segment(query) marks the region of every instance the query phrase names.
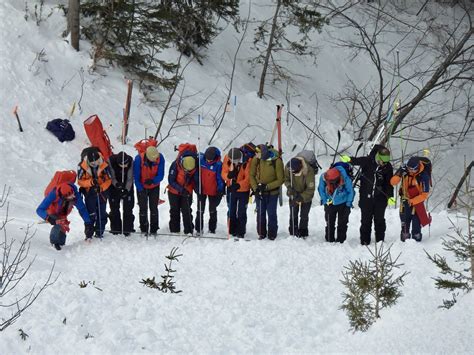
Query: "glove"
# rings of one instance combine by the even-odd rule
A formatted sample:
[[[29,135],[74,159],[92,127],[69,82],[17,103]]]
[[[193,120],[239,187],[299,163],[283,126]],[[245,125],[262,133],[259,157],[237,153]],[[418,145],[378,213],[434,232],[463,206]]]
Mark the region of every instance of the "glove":
[[[287,189],[287,195],[291,197],[295,195],[296,193],[296,192],[293,188],[289,187]]]
[[[227,177],[230,180],[236,177],[237,175],[237,169],[235,169],[233,170],[228,172]]]
[[[326,202],[326,205],[329,206],[333,204],[333,203],[332,199],[328,199]]]
[[[258,185],[257,184],[256,193],[261,195],[262,194],[266,191],[266,186],[267,188],[266,184],[260,183]]]
[[[189,197],[190,195],[191,194],[187,191],[189,190],[183,189],[181,193],[181,196],[185,197]]]
[[[53,215],[48,215],[46,219],[46,221],[50,223],[51,225],[55,225],[58,218],[57,216]]]
[[[228,188],[229,192],[237,192],[240,188],[241,187],[239,183],[233,182]]]
[[[406,165],[402,165],[395,173],[395,175],[397,175],[401,177],[402,176],[407,175],[408,171],[407,170]]]
[[[148,179],[144,181],[144,184],[147,185],[152,185],[154,183],[153,180],[154,179]]]
[[[117,183],[115,186],[116,188],[120,190],[124,188],[124,185],[121,183]]]
[[[128,190],[124,188],[122,188],[120,192],[121,199],[122,198],[126,198],[128,195]]]
[[[341,161],[345,163],[347,163],[351,162],[351,157],[347,155],[341,155],[340,158]]]
[[[303,201],[303,197],[299,194],[296,194],[294,198],[293,199],[294,202],[297,203],[303,203],[304,199]]]
[[[86,239],[91,239],[94,233],[94,228],[92,224],[90,223],[88,223],[84,225],[85,229],[85,231],[84,231]]]
[[[346,203],[346,207],[350,208],[351,210],[353,207],[352,203]]]
[[[395,206],[396,202],[395,198],[394,197],[390,197],[389,199],[388,197],[388,202],[387,202],[389,206]]]

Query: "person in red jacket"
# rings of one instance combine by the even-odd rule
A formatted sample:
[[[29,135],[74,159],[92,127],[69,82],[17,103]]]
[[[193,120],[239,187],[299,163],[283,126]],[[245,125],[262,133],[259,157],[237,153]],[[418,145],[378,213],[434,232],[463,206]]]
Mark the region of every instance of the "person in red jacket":
[[[162,154],[158,152],[157,148],[153,146],[149,146],[144,153],[140,153],[135,157],[133,165],[134,179],[137,192],[139,211],[139,217],[140,229],[142,233],[155,235],[159,227],[159,221],[158,208],[160,189],[160,184],[164,176],[165,160]],[[150,224],[148,221],[148,208],[150,211]]]
[[[215,234],[217,223],[217,208],[221,201],[225,189],[224,182],[221,176],[222,167],[221,154],[218,148],[214,147],[208,147],[204,154],[199,155],[200,162],[199,166],[200,170],[200,175],[198,175],[198,184],[196,190],[198,195],[197,212],[195,223],[195,228],[198,234],[201,234],[203,228],[206,199],[209,199],[209,232]]]
[[[192,194],[196,183],[197,171],[197,156],[195,152],[188,150],[179,153],[177,158],[170,166],[168,178],[168,194],[170,206],[170,215],[169,228],[171,233],[180,233],[180,214],[183,218],[184,234],[192,235],[194,228],[192,214]]]

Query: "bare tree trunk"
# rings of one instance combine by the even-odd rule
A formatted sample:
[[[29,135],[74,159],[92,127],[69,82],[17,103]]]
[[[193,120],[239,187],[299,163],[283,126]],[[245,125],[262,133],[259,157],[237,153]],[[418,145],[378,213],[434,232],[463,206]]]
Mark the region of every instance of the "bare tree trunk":
[[[413,99],[401,109],[400,113],[394,122],[391,132],[393,134],[406,116],[436,87],[441,85],[440,80],[447,71],[450,66],[457,60],[462,53],[471,49],[471,46],[463,48],[474,33],[474,29],[471,24],[469,31],[467,31],[457,45],[452,50],[442,63],[438,67],[430,79]],[[387,135],[381,144],[385,144],[388,137]],[[444,81],[452,81],[454,78],[449,78]]]
[[[80,0],[69,0],[68,21],[68,29],[71,35],[71,46],[77,51],[79,51],[80,23]]]
[[[277,25],[278,16],[282,1],[283,0],[278,0],[274,16],[273,18],[271,31],[267,49],[264,63],[260,80],[258,95],[259,98],[262,98],[264,93],[264,88],[267,71],[269,62],[273,48],[274,42],[275,33]]]

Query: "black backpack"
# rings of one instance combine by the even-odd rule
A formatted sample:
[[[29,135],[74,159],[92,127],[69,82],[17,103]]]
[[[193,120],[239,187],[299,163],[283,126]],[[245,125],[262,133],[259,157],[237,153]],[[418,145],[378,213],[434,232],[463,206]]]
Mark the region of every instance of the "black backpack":
[[[47,124],[46,129],[56,136],[60,142],[68,141],[72,141],[75,137],[75,132],[69,120],[57,118],[59,119],[50,120]]]
[[[424,172],[426,172],[428,174],[429,178],[430,187],[432,187],[432,163],[430,159],[426,157],[416,157],[423,163],[424,167]]]

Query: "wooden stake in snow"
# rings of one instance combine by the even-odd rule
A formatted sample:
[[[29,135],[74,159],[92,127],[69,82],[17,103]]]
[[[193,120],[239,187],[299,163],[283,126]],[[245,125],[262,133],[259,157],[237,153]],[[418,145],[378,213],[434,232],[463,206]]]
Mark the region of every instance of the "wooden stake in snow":
[[[133,86],[133,81],[131,80],[127,80],[127,94],[126,103],[123,114],[123,121],[122,140],[122,144],[126,144],[126,140],[128,132],[129,119],[131,103],[131,99]]]
[[[17,120],[20,132],[23,132],[23,130],[20,120],[18,113],[18,105],[16,105],[13,110],[13,113]]]

